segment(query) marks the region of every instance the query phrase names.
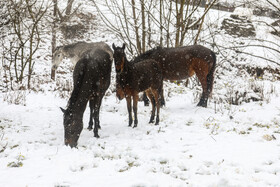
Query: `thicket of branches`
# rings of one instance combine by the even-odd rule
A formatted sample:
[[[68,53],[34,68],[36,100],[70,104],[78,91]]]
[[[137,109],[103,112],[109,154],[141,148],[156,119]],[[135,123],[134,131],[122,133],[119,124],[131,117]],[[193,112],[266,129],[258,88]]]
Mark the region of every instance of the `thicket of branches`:
[[[225,42],[224,35],[218,24],[223,20],[218,20],[214,23],[209,23],[209,10],[219,1],[213,0],[159,0],[155,1],[149,0],[106,0],[102,1],[90,0],[93,10],[96,10],[101,17],[101,21],[106,24],[106,28],[116,35],[120,41],[127,44],[127,49],[131,56],[135,56],[157,46],[170,47],[176,47],[184,45],[200,44],[210,46],[215,52],[219,53],[219,65],[222,62],[229,62],[234,66],[236,61],[241,60],[235,58],[252,57],[268,62],[268,64],[280,65],[275,57],[280,56],[280,46],[279,42],[271,40],[266,40],[262,38],[235,38],[227,36],[232,42]],[[79,5],[74,3],[74,0],[68,0],[64,2],[61,0],[9,0],[0,2],[0,35],[1,39],[0,56],[1,62],[0,71],[0,75],[4,84],[0,84],[0,90],[18,89],[13,84],[18,83],[30,88],[32,83],[31,78],[35,74],[34,69],[35,61],[43,35],[42,22],[49,23],[48,33],[52,35],[51,40],[53,52],[56,46],[57,34],[62,23],[67,24],[71,17],[81,10]],[[279,11],[280,4],[278,0],[274,1],[267,0],[267,4],[273,9]],[[252,49],[261,48],[267,50],[269,54],[267,56],[246,50],[252,48]],[[267,22],[259,22],[275,32],[279,32],[279,26],[274,26]],[[62,7],[60,3],[67,6]]]
[[[9,0],[0,2],[0,36],[1,40],[0,47],[1,58],[0,74],[3,79],[0,85],[0,89],[8,91],[11,90],[23,89],[27,88],[30,89],[32,85],[31,77],[35,74],[34,70],[34,66],[36,62],[35,58],[37,58],[39,54],[36,52],[40,49],[40,45],[42,41],[42,37],[47,31],[43,29],[45,27],[44,23],[49,23],[49,20],[53,20],[52,33],[53,33],[52,44],[52,49],[56,48],[56,35],[57,25],[68,20],[79,7],[73,9],[72,6],[75,0],[68,0],[65,9],[59,9],[57,5],[58,0],[49,1],[43,0]],[[53,7],[53,14],[50,14],[52,9]]]
[[[271,41],[264,39],[257,38],[253,41],[256,43],[248,42],[251,39],[240,38],[240,41],[245,41],[238,44],[234,42],[230,46],[228,42],[224,45],[218,42],[221,38],[216,39],[214,35],[219,35],[222,31],[218,27],[214,28],[215,22],[208,26],[205,22],[205,18],[209,12],[209,10],[218,2],[215,0],[211,0],[205,1],[201,0],[197,1],[189,0],[157,0],[159,1],[143,0],[138,1],[132,0],[105,0],[103,1],[91,0],[96,8],[103,21],[112,33],[113,31],[120,41],[127,44],[127,49],[131,56],[135,56],[149,49],[157,46],[170,47],[176,47],[184,45],[201,44],[206,44],[213,47],[217,51],[232,51],[267,61],[272,64],[280,65],[278,61],[265,56],[246,51],[245,49],[253,47],[260,48],[264,48],[269,51],[269,52],[280,56],[279,43],[274,41]],[[272,9],[277,11],[280,7],[279,1],[272,1],[268,0],[266,5]],[[279,28],[272,25],[268,22],[261,22],[276,33],[280,33]],[[251,8],[255,6],[253,0],[250,4],[246,3],[242,6]],[[201,32],[208,29],[207,33],[209,33],[207,37],[201,37]],[[226,53],[223,59],[228,60]],[[221,22],[221,20],[216,20],[216,22]]]
[[[208,1],[206,2],[201,0],[197,1],[185,0],[174,0],[176,1],[164,0],[155,1],[147,0],[142,0],[138,1],[132,0],[110,0],[98,1],[92,0],[97,10],[103,21],[112,32],[117,35],[120,40],[127,44],[129,52],[133,55],[143,53],[149,48],[157,46],[176,47],[188,44],[196,44],[198,40],[205,16],[213,5],[215,4],[216,0]],[[199,9],[201,4],[204,4],[204,10]],[[113,16],[115,17],[107,17],[108,13]],[[107,8],[107,12],[103,10],[105,6]]]
[[[5,5],[6,22],[3,24],[8,26],[6,28],[8,32],[2,33],[3,40],[2,41],[2,67],[6,70],[4,78],[11,84],[9,88],[13,89],[13,80],[18,83],[23,83],[24,80],[26,80],[28,89],[30,87],[30,83],[31,77],[33,73],[34,63],[34,55],[38,49],[41,41],[41,27],[40,22],[42,18],[45,14],[48,8],[44,4],[44,2],[38,4],[37,0],[8,0]]]

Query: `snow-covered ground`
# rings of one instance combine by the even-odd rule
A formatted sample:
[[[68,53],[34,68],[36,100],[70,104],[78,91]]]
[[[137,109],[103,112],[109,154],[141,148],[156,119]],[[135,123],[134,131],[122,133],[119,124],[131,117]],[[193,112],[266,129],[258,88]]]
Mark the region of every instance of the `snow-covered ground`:
[[[63,136],[62,113],[58,106],[65,106],[67,101],[54,96],[50,93],[46,94],[27,94],[26,106],[9,105],[1,101],[0,108],[1,147],[5,147],[4,151],[0,153],[0,186],[138,186],[280,186],[280,97],[273,97],[270,103],[249,103],[220,112],[215,113],[215,107],[212,103],[208,108],[198,108],[192,101],[192,94],[184,91],[184,93],[175,93],[168,99],[167,104],[161,111],[161,121],[159,127],[148,123],[150,111],[150,107],[144,107],[143,103],[139,103],[139,124],[137,128],[129,128],[125,101],[117,102],[115,95],[105,96],[101,110],[101,124],[100,139],[93,138],[93,133],[86,129],[89,117],[89,112],[87,108],[84,117],[84,126],[77,149],[72,149],[63,144]],[[12,167],[11,164],[20,165],[22,167]]]
[[[71,89],[72,79],[70,66],[66,60],[58,69],[56,81],[50,80],[50,73],[51,61],[49,54],[51,42],[42,44],[42,49],[35,67],[37,80],[33,81],[33,91],[11,91],[7,93],[0,93],[0,187],[11,187],[26,186],[30,187],[47,186],[63,187],[98,186],[199,186],[221,187],[244,186],[269,186],[280,187],[280,83],[271,73],[267,72],[261,77],[250,76],[245,70],[241,70],[234,67],[228,61],[222,60],[222,55],[217,53],[218,58],[213,95],[208,104],[208,108],[196,107],[201,90],[200,86],[195,85],[195,81],[191,81],[188,87],[168,82],[164,83],[166,106],[161,109],[159,127],[148,123],[151,107],[144,107],[143,102],[139,102],[138,109],[138,119],[139,123],[137,128],[128,128],[128,118],[125,100],[118,101],[114,92],[114,71],[112,75],[112,84],[103,100],[100,115],[101,129],[99,133],[100,139],[93,138],[93,132],[86,129],[89,119],[89,108],[84,112],[84,128],[80,137],[77,148],[72,149],[64,145],[63,115],[59,107],[65,107],[70,93],[64,90]],[[236,64],[248,64],[254,67],[278,67],[266,61],[240,54],[234,59]],[[110,34],[101,26],[102,30],[94,29],[94,35],[89,35],[91,41],[106,41],[110,46],[113,42],[121,44],[114,35]],[[233,98],[237,91],[249,97],[263,98],[257,102],[243,102],[239,105],[231,105],[226,102]],[[254,23],[257,29],[257,39],[266,39],[277,43],[280,38],[270,35],[265,25]],[[239,40],[220,33],[215,36],[219,45],[228,47]],[[214,28],[220,27],[221,22],[215,22],[216,17],[228,17],[230,13],[211,11],[207,18],[215,23]],[[262,55],[266,55],[275,60],[278,56],[266,53],[265,49],[258,47],[245,48],[249,52],[254,51]],[[10,100],[14,100],[21,97],[23,105],[8,104]],[[271,22],[270,18],[260,18],[252,16],[252,20],[264,20]],[[241,41],[258,45],[258,41],[247,39]],[[224,51],[228,58],[234,58],[235,53]],[[206,37],[210,34],[202,33],[201,37]],[[50,34],[45,36],[50,41]],[[58,40],[58,45],[63,42]]]

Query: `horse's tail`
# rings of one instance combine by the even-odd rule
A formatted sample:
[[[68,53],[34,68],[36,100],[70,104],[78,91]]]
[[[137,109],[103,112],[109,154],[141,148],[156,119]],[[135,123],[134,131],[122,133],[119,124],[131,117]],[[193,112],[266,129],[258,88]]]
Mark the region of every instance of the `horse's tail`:
[[[211,50],[212,59],[213,57],[212,65],[209,72],[207,76],[207,94],[210,95],[212,91],[213,88],[214,74],[216,66],[216,54],[212,51]]]

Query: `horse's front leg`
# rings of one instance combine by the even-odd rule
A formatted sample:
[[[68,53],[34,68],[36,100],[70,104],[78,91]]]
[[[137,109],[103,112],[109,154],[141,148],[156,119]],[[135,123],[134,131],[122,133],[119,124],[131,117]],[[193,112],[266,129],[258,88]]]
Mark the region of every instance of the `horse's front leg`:
[[[89,102],[90,111],[90,115],[89,124],[87,129],[90,130],[92,130],[93,124],[93,115],[94,101],[91,99]]]
[[[138,105],[139,96],[138,93],[134,95],[133,98],[133,108],[134,116],[135,120],[134,118],[134,124],[133,128],[137,127],[138,123],[137,111]]]
[[[132,124],[132,120],[133,122],[132,117],[131,102],[131,96],[126,96],[127,107],[129,118],[129,126],[133,125]]]

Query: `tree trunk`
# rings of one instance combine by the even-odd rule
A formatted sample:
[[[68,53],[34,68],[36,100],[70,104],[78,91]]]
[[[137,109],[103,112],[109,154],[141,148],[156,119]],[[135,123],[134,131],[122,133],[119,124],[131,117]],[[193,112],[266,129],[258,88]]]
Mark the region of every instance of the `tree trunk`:
[[[52,47],[52,58],[56,47],[56,29],[57,13],[57,0],[53,0],[54,7],[53,12],[53,19],[52,34],[52,39],[51,43]],[[52,69],[51,72],[51,79],[55,80],[55,70]]]
[[[146,40],[146,25],[145,21],[146,23],[145,17],[145,13],[144,0],[141,0],[141,6],[142,22],[142,47],[141,52],[144,53],[146,49],[145,50]]]
[[[136,37],[136,43],[138,54],[141,53],[141,43],[139,35],[139,31],[137,19],[136,14],[135,0],[130,1],[132,2],[132,8],[133,14],[134,26]]]
[[[72,7],[74,0],[68,0],[68,1],[65,14],[67,15],[65,16],[69,16],[71,14],[72,8]],[[58,0],[53,0],[56,1]]]
[[[178,47],[180,43],[180,38],[183,24],[183,12],[185,4],[185,0],[176,0],[176,34],[175,43],[175,47]]]
[[[159,14],[160,18],[160,47],[164,46],[163,45],[163,23],[162,19],[163,15],[162,10],[163,12],[163,2],[162,1],[164,0],[160,0],[160,8],[159,6],[160,12],[160,16]]]
[[[194,41],[194,45],[196,45],[201,31],[202,27],[204,22],[205,14],[203,14],[200,25],[199,26],[198,32],[196,36]],[[209,4],[206,3],[205,6],[205,11],[207,11]]]

